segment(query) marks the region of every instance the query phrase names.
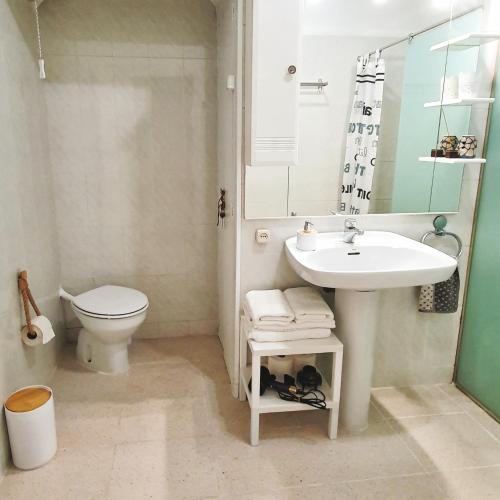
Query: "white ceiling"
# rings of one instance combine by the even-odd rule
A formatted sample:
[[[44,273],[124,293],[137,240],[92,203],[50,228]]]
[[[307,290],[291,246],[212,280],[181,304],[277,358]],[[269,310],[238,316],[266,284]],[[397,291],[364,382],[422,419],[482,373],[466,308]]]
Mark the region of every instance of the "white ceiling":
[[[305,0],[304,20],[306,34],[326,34],[368,36],[404,36],[449,18],[452,9],[454,15],[483,4],[483,0],[348,0]]]

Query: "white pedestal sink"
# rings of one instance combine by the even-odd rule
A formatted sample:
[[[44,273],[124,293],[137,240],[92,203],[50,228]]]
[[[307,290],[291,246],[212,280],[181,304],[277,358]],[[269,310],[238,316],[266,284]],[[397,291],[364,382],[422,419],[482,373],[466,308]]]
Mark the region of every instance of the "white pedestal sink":
[[[305,280],[315,285],[336,289],[335,294],[336,335],[344,343],[344,362],[340,408],[340,417],[342,425],[352,432],[360,432],[367,428],[377,321],[377,289],[408,287],[440,282],[450,278],[457,266],[457,260],[433,248],[395,233],[376,231],[367,231],[362,235],[357,236],[354,243],[343,242],[344,232],[318,234],[318,248],[314,251],[301,251],[296,248],[296,236],[286,240],[285,245],[287,258],[295,272]]]

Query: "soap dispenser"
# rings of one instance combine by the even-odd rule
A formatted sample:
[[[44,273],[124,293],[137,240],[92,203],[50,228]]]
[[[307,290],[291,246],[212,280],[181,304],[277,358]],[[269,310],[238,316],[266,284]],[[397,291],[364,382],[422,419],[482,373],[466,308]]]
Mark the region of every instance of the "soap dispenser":
[[[297,231],[297,249],[304,251],[312,251],[316,250],[317,246],[317,231],[313,228],[313,224],[309,221],[306,220],[303,229]]]

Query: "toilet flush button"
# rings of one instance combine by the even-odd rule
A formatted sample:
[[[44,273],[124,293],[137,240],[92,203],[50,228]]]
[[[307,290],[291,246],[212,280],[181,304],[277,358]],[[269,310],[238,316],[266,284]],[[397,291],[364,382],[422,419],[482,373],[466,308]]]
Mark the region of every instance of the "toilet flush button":
[[[257,243],[262,244],[266,243],[271,240],[271,235],[270,230],[266,229],[257,229],[255,235],[255,239]]]

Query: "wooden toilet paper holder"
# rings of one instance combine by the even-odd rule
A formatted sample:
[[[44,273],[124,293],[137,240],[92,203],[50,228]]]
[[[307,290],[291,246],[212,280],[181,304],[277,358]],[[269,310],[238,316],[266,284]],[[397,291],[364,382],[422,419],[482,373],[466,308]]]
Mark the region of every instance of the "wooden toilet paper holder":
[[[41,312],[36,303],[30,291],[27,276],[27,271],[23,270],[18,275],[18,286],[23,302],[24,311],[26,319],[26,323],[28,327],[28,334],[27,334],[30,339],[35,339],[37,335],[32,326],[30,312],[29,307],[29,303],[32,306],[37,316],[41,316]]]

